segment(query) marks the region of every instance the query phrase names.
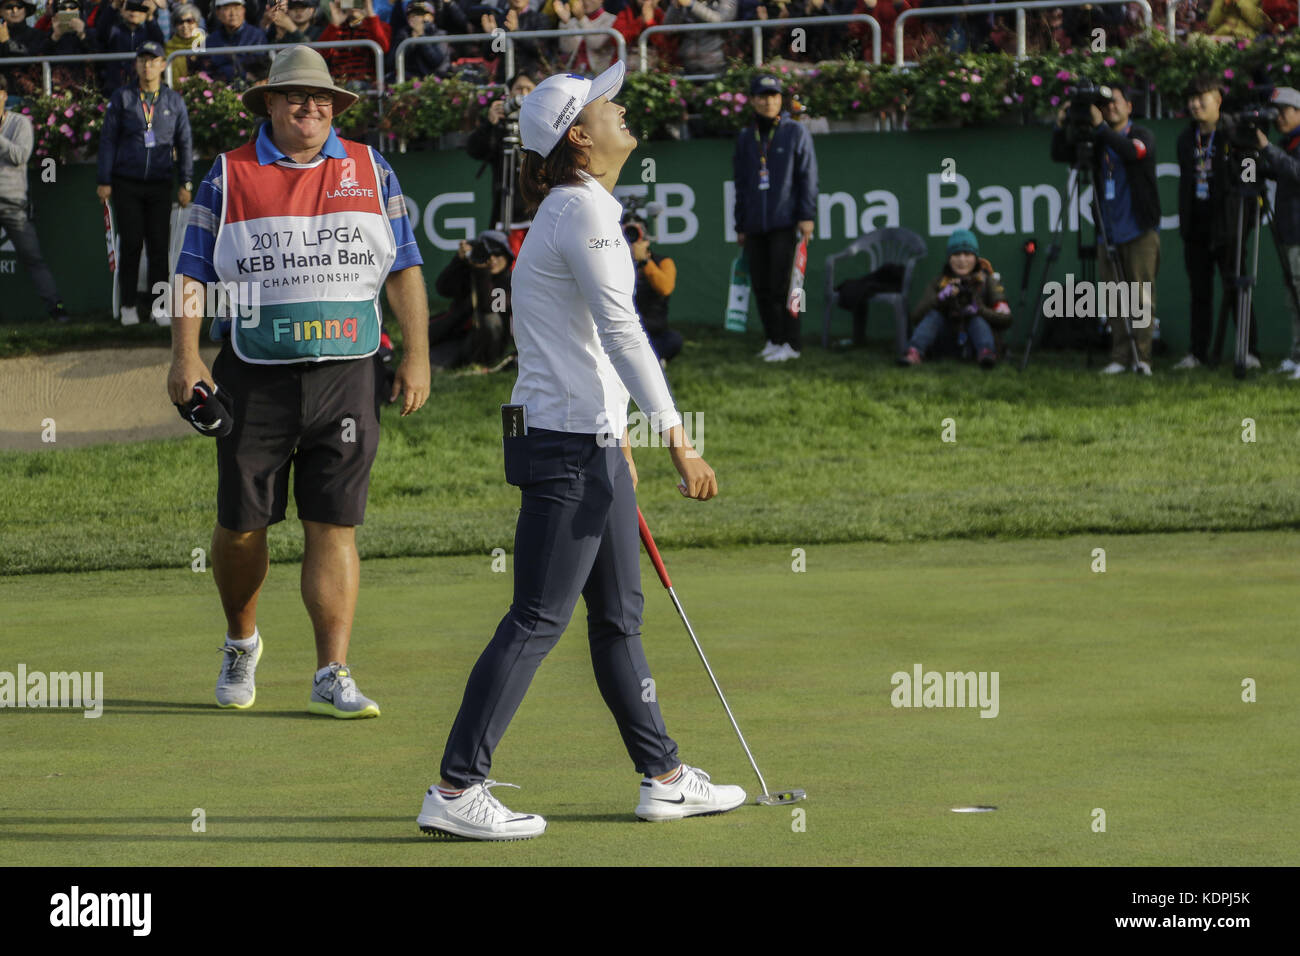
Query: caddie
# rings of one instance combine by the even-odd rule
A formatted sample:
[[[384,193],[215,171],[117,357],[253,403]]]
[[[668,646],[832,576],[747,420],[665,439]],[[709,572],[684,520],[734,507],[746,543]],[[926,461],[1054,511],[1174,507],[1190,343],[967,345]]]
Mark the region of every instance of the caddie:
[[[315,633],[317,664],[308,705],[309,712],[343,718],[379,716],[379,706],[361,693],[346,662],[360,580],[354,529],[363,519],[371,467],[378,447],[380,401],[403,396],[402,416],[422,406],[431,389],[427,337],[428,308],[420,257],[397,179],[388,163],[369,146],[338,138],[331,121],[359,97],[335,85],[319,52],[297,45],[276,56],[267,83],[242,93],[247,110],[265,118],[254,141],[221,155],[199,187],[177,267],[178,295],[173,295],[173,359],[166,386],[174,404],[190,402],[197,384],[223,398],[234,425],[217,441],[218,511],[210,558],[228,626],[216,692],[218,706],[245,709],[255,704],[255,672],[263,646],[256,620],[257,601],[268,571],[267,526],[285,519],[290,475],[305,540],[300,589]],[[382,396],[375,359],[381,336],[381,286],[402,329],[406,349],[389,396]],[[218,282],[239,306],[212,321],[211,336],[224,342],[210,372],[197,351],[203,304]]]

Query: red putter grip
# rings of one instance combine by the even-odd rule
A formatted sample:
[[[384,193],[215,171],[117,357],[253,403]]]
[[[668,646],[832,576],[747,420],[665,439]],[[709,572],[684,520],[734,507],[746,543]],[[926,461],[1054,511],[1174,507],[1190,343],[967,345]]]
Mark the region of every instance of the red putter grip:
[[[667,590],[672,588],[671,581],[641,511],[638,506],[638,522],[641,539],[663,585]]]

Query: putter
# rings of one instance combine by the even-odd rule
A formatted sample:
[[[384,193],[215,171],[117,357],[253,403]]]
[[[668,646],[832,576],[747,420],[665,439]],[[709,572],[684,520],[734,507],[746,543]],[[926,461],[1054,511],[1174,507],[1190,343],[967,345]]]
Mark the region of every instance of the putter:
[[[806,791],[802,789],[793,789],[770,794],[763,777],[723,693],[681,604],[676,595],[664,564],[643,516],[638,506],[638,520],[641,539],[660,578],[680,616],[737,735],[762,788],[762,795],[755,801],[761,805],[776,805],[787,804],[806,799]]]

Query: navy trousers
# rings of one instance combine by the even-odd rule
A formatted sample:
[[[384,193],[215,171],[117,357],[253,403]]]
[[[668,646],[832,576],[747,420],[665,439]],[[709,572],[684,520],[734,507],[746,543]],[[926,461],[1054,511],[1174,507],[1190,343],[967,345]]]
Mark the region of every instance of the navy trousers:
[[[591,657],[598,687],[614,718],[632,763],[643,775],[656,776],[673,770],[679,763],[676,743],[667,735],[640,639],[643,600],[640,577],[637,506],[629,469],[620,447],[600,447],[596,436],[532,429],[526,436],[504,439],[506,480],[522,490],[514,553],[514,595],[512,605],[473,669],[441,763],[442,778],[460,788],[486,780],[493,753],[518,708],[539,665],[567,627],[580,594],[585,600]]]

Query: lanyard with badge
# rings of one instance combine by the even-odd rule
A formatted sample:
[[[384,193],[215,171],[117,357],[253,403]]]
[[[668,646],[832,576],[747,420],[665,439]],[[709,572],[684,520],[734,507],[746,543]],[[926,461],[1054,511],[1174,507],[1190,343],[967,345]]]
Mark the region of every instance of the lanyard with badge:
[[[762,191],[770,189],[770,176],[767,164],[767,152],[771,142],[775,135],[777,123],[774,123],[765,141],[755,128],[755,138],[760,148],[760,162],[758,190]]]
[[[146,95],[142,90],[140,94],[143,114],[146,124],[146,129],[144,133],[144,144],[146,148],[153,148],[156,144],[156,137],[152,127],[153,117],[156,107],[157,93],[154,94],[154,101],[150,102],[146,99]]]
[[[1202,146],[1200,129],[1196,129],[1195,135],[1196,182],[1195,195],[1197,200],[1209,200],[1209,177],[1211,169],[1214,140],[1216,131],[1211,131],[1208,142]]]

